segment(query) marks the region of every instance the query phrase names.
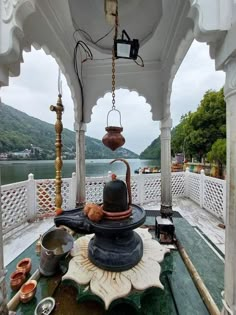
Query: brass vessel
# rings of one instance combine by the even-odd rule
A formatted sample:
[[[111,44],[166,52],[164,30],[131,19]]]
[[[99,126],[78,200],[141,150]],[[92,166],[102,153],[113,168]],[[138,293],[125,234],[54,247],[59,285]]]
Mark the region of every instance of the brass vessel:
[[[125,141],[125,139],[121,133],[123,131],[123,127],[111,126],[109,126],[104,129],[108,132],[104,135],[104,136],[102,140],[103,144],[109,148],[113,151],[114,151],[118,148],[124,145]]]
[[[32,266],[31,259],[29,258],[25,258],[23,259],[19,262],[18,263],[16,267],[17,270],[20,271],[25,272],[23,273],[28,274],[30,271]]]
[[[17,271],[19,270],[15,271],[10,275],[10,285],[12,290],[16,291],[21,287],[24,282],[26,278],[25,273],[21,271]]]
[[[30,301],[35,296],[37,285],[37,281],[35,280],[30,280],[23,284],[20,290],[20,300],[22,303],[26,303]]]

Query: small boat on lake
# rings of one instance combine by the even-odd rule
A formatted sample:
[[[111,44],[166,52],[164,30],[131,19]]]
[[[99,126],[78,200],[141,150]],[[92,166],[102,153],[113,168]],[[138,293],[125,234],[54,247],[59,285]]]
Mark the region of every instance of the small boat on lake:
[[[158,170],[158,167],[147,167],[141,168],[140,166],[140,168],[135,170],[134,173],[137,174],[154,174],[159,173],[161,172],[159,168]]]

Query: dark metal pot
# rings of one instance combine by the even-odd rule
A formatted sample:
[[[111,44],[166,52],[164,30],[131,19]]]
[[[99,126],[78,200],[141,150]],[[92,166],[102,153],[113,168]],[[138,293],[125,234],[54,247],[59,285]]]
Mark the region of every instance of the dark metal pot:
[[[65,257],[72,248],[74,242],[73,238],[69,233],[62,229],[58,228],[50,231],[44,234],[42,238],[42,244],[39,269],[41,273],[45,276],[51,276],[55,274],[59,269],[59,263],[61,259]]]

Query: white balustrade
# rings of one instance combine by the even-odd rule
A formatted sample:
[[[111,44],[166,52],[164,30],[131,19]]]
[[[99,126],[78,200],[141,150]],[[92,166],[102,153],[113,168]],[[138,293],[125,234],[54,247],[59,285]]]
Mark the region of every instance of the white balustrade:
[[[36,201],[36,216],[40,218],[44,218],[48,216],[55,216],[55,179],[43,179],[41,180],[36,180],[36,197],[35,195]],[[73,201],[73,193],[75,190],[74,186],[72,189],[72,183],[75,187],[75,180],[73,174],[72,178],[62,178],[62,184],[61,191],[63,200],[62,207],[63,210],[68,210],[75,206],[75,197]]]
[[[203,169],[200,174],[192,173],[187,169],[185,173],[185,191],[184,195],[200,205],[200,207],[210,212],[220,219],[225,223],[226,203],[226,181],[224,180],[211,177],[205,175]]]
[[[28,179],[29,180],[2,186],[1,193],[2,210],[3,234],[5,234],[11,230],[31,220],[55,215],[55,204],[54,206],[55,192],[55,188],[54,179],[35,180],[33,174],[29,174]],[[187,168],[186,172],[178,172],[172,173],[172,193],[173,197],[188,197],[199,205],[225,222],[226,181],[206,176],[205,177],[204,171],[200,174],[190,173]],[[131,177],[131,184],[132,202],[138,204],[143,205],[152,202],[159,202],[161,197],[161,178],[160,174],[138,174]],[[102,203],[103,199],[103,188],[109,177],[86,177],[86,200],[89,202]],[[65,211],[74,208],[76,203],[76,174],[72,173],[72,178],[64,178],[62,184],[62,190],[63,202],[62,206]],[[120,179],[125,180],[125,176],[119,176]]]
[[[27,221],[29,217],[28,216],[28,181],[23,181],[17,183],[5,185],[1,185],[1,196],[2,218],[2,225],[3,235],[13,229],[21,225]]]

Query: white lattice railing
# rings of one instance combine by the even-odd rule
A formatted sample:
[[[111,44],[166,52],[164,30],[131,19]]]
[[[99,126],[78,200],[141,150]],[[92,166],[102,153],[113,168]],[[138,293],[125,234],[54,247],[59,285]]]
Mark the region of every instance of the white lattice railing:
[[[28,198],[29,186],[28,181],[25,181],[17,183],[8,185],[1,186],[1,202],[2,220],[2,224],[3,234],[4,234],[24,223],[29,219],[28,206]]]
[[[219,218],[225,223],[226,205],[226,182],[227,181],[207,176],[205,176],[203,169],[200,174],[190,173],[188,168],[185,173],[185,191],[184,195],[199,204],[202,208],[207,210]]]
[[[54,180],[50,179],[38,180],[34,180],[33,174],[30,174],[27,181],[2,186],[1,193],[3,232],[5,234],[20,225],[32,219],[54,215],[54,205],[55,191]],[[186,172],[180,172],[172,173],[172,193],[173,197],[181,197],[185,196],[196,202],[203,208],[209,211],[225,222],[225,215],[226,185],[225,180],[221,180],[205,176],[203,171],[201,174],[190,173],[187,169]],[[161,197],[161,174],[147,174],[143,175],[133,175],[131,181],[132,203],[145,204],[153,201],[159,202]],[[108,178],[105,177],[86,178],[86,200],[95,203],[102,203],[103,197],[103,187]],[[63,202],[62,206],[64,210],[74,209],[76,201],[76,177],[74,172],[71,178],[67,178],[63,179],[62,190]],[[124,180],[124,177],[119,177]]]
[[[35,186],[36,195],[35,193],[36,199],[36,206],[35,208],[36,216],[39,217],[53,216],[55,213],[55,202],[54,204],[55,196],[55,180],[50,179],[46,180],[36,180],[35,182],[36,188]],[[75,174],[72,174],[72,178],[64,178],[62,182],[61,192],[63,200],[62,207],[65,211],[69,209],[74,208],[75,204],[74,194],[75,182]]]

